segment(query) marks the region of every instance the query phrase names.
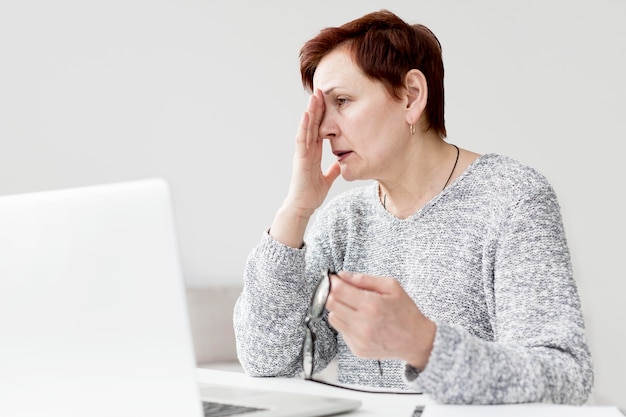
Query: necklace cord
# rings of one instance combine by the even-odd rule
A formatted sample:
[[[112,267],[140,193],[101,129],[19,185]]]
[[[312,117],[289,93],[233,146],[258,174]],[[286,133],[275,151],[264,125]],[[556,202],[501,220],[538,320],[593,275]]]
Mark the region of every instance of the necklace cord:
[[[445,189],[449,182],[455,170],[458,163],[459,158],[460,154],[460,150],[457,145],[451,144],[456,148],[457,152],[457,153],[454,165],[446,182],[442,190]]]
[[[454,165],[447,180],[442,189],[442,191],[446,188],[457,166],[460,154],[460,149],[455,144],[451,144],[456,148],[457,152],[457,153]],[[385,192],[383,196],[383,201],[382,203],[384,208],[386,209],[386,201],[387,195]]]

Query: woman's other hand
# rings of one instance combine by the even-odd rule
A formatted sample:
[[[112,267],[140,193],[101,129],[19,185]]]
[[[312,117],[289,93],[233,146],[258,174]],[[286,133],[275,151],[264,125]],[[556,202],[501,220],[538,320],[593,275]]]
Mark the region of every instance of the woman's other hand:
[[[422,314],[418,307],[395,279],[342,271],[331,276],[331,290],[326,305],[329,312],[329,322],[337,331],[341,332],[347,344],[356,356],[372,359],[401,359],[417,369],[423,370],[427,364],[433,344],[436,328],[435,323]]]

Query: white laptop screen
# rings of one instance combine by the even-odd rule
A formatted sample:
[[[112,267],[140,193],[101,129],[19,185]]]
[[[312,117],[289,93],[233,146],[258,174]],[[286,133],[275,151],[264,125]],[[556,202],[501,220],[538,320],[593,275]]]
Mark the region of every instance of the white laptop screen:
[[[92,416],[200,416],[202,411],[195,376],[195,366],[173,219],[171,195],[167,183],[157,178],[130,182],[0,197],[0,370],[0,415]]]

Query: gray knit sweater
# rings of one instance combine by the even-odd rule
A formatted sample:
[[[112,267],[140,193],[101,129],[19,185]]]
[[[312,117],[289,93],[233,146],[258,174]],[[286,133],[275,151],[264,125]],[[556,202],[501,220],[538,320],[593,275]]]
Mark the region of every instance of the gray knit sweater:
[[[360,272],[396,278],[422,311],[437,324],[434,346],[426,368],[420,373],[400,361],[382,360],[382,377],[376,361],[354,357],[341,336],[323,320],[318,323],[314,369],[317,373],[337,356],[339,382],[420,391],[443,403],[487,403],[549,402],[580,404],[587,400],[593,381],[592,363],[585,339],[583,319],[558,203],[554,191],[545,178],[534,170],[506,157],[488,153],[480,157],[452,184],[408,219],[398,219],[384,209],[379,200],[377,184],[362,186],[344,192],[320,209],[301,250],[284,246],[265,233],[259,245],[252,250],[246,264],[243,290],[234,309],[234,323],[239,358],[246,372],[254,376],[295,376],[301,373],[303,322],[314,286],[323,270]]]

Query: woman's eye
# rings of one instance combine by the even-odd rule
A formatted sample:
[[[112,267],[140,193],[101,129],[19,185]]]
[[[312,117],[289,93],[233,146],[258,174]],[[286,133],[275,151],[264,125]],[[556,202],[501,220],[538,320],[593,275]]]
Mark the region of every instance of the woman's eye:
[[[345,98],[337,98],[336,101],[337,105],[341,107],[342,106],[347,102],[347,99]]]

